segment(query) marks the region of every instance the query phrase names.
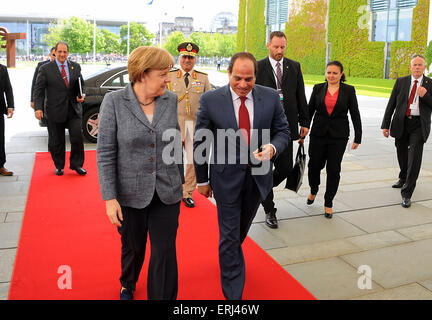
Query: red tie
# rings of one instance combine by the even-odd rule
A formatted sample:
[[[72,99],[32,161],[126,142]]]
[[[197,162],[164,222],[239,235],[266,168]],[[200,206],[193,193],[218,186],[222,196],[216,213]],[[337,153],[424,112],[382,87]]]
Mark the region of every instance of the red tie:
[[[240,97],[241,103],[239,111],[239,128],[241,132],[249,147],[250,141],[250,122],[249,113],[246,107],[245,103],[246,97]]]
[[[417,89],[417,84],[418,80],[415,80],[414,83],[413,87],[410,94],[408,105],[406,112],[406,116],[410,116],[411,114],[410,104],[411,105],[413,103],[414,99]]]
[[[69,86],[66,72],[64,66],[64,64],[62,64],[61,67],[62,67],[61,74],[65,83],[66,87],[68,88]]]

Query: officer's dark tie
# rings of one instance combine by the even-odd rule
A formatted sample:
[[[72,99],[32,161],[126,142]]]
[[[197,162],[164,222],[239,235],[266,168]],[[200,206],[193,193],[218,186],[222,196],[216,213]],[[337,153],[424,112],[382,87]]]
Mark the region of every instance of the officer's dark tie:
[[[189,79],[188,78],[189,74],[187,71],[185,74],[185,79],[184,79],[186,87],[187,88],[189,83]]]

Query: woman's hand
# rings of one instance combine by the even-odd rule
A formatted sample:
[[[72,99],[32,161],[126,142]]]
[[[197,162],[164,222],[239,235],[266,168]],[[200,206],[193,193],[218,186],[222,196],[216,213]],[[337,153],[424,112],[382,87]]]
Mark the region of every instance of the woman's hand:
[[[122,226],[120,222],[121,221],[123,221],[123,217],[120,205],[116,199],[105,200],[106,204],[106,209],[107,215],[111,223],[117,226],[117,227],[121,227]]]
[[[358,148],[359,144],[360,143],[353,143],[352,148],[350,149],[355,150]]]

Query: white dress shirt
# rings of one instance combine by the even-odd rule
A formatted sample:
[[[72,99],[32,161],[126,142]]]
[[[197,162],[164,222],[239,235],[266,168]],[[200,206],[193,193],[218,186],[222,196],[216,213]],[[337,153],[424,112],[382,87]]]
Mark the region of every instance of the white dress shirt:
[[[410,107],[412,116],[418,116],[420,115],[419,104],[419,97],[417,92],[416,92],[413,103]],[[410,96],[412,89],[414,85],[414,81],[417,80],[417,89],[420,85],[421,86],[423,79],[423,74],[419,79],[415,79],[411,74],[411,83],[408,97]]]
[[[279,62],[280,63],[281,77],[282,79],[283,75],[283,58],[279,61],[277,61],[272,58],[269,56],[268,58],[273,69],[273,75],[275,79],[276,87],[277,89],[278,87],[278,82],[281,88],[282,87],[282,83],[279,83],[279,81],[277,77],[277,68],[276,64]],[[278,91],[279,94],[281,99],[283,99],[283,93]]]
[[[250,126],[250,134],[252,135],[253,124],[254,112],[254,107],[252,91],[251,91],[246,95],[245,105],[247,109],[249,114]],[[239,110],[241,105],[241,101],[240,97],[234,92],[230,85],[230,89],[233,101],[235,115],[237,123],[238,126],[239,124]]]

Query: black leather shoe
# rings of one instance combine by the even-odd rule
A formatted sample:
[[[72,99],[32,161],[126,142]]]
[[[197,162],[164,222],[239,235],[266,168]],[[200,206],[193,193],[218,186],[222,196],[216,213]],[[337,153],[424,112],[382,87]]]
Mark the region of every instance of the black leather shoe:
[[[405,181],[399,179],[396,183],[392,185],[392,188],[402,188],[405,182]]]
[[[55,174],[59,176],[62,176],[64,172],[63,169],[56,168],[55,170]]]
[[[402,204],[401,202],[402,207],[407,208],[409,208],[411,206],[411,202],[410,198],[404,198],[403,196],[402,200]]]
[[[271,212],[266,214],[265,224],[270,228],[272,228],[274,229],[278,228],[278,223],[277,219],[276,214],[277,209],[275,209]]]
[[[120,292],[120,300],[133,300],[133,293],[134,295],[133,291],[130,290],[126,288],[122,288]]]
[[[325,218],[330,219],[332,218],[332,214],[326,213],[325,212],[325,216],[324,214]]]
[[[76,171],[79,175],[83,175],[82,176],[87,174],[87,171],[81,167],[75,167],[77,168],[72,168],[70,169]]]
[[[195,207],[195,203],[193,199],[191,198],[184,198],[182,199],[185,204],[185,206],[191,208]]]

